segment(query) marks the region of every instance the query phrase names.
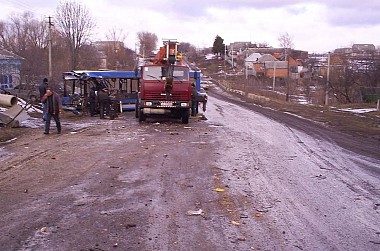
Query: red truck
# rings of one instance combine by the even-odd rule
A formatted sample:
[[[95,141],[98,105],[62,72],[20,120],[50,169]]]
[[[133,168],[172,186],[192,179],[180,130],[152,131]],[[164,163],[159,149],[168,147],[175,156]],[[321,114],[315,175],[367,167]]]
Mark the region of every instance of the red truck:
[[[182,63],[182,55],[178,53],[178,42],[174,40],[166,40],[155,57],[155,58],[141,66],[141,70],[140,87],[136,104],[136,116],[140,122],[145,121],[147,117],[160,116],[169,116],[181,119],[182,123],[187,124],[189,121],[191,102],[191,93],[193,88],[191,84],[190,75],[190,68]]]

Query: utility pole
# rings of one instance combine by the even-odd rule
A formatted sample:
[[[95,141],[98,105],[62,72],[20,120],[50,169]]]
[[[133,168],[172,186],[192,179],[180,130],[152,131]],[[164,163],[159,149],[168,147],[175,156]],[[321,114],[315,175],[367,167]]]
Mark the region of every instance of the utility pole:
[[[51,29],[53,25],[52,21],[52,17],[50,15],[48,18],[48,37],[49,41],[48,42],[49,58],[49,80],[51,80],[52,76],[52,45],[51,33]]]
[[[327,67],[326,85],[325,96],[325,105],[328,106],[329,93],[329,89],[330,73],[330,52],[328,52]]]
[[[287,81],[286,98],[287,103],[289,100],[290,84],[290,78],[289,74],[290,76],[289,66],[290,68],[289,63],[289,53],[288,48],[285,48],[286,52],[285,50],[285,57],[287,61]]]
[[[273,78],[273,82],[272,86],[273,84],[272,91],[276,90],[275,89],[275,85],[276,77],[276,61],[274,61],[274,65]]]
[[[230,52],[232,60],[232,69],[234,72],[234,57],[233,50],[233,46],[231,43],[231,52]]]
[[[225,80],[226,78],[226,67],[227,53],[227,45],[225,45],[225,49],[224,53],[225,51],[224,56],[224,72],[225,70],[224,74]]]

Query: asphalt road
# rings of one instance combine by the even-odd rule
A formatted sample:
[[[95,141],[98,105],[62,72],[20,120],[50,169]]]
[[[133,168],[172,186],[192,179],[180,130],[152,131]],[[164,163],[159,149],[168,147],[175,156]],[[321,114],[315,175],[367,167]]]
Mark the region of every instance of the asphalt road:
[[[132,113],[127,113],[115,120],[101,120],[97,118],[63,119],[63,134],[44,135],[40,122],[36,120],[37,128],[29,128],[16,139],[0,145],[0,244],[1,250],[243,250],[380,250],[380,188],[379,175],[380,159],[340,146],[334,138],[334,133],[328,134],[318,125],[311,122],[298,127],[285,123],[280,114],[276,119],[243,106],[235,99],[228,99],[215,93],[210,95],[206,119],[192,118],[187,126],[178,121],[150,120],[139,125]]]

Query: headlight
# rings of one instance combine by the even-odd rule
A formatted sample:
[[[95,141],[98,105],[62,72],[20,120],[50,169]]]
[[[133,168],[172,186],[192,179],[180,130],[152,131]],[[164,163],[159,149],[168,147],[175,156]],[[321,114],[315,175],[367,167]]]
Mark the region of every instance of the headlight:
[[[146,103],[145,101],[145,106],[152,106],[152,102],[148,101]]]
[[[189,103],[185,102],[187,103],[181,103],[181,107],[189,107]]]

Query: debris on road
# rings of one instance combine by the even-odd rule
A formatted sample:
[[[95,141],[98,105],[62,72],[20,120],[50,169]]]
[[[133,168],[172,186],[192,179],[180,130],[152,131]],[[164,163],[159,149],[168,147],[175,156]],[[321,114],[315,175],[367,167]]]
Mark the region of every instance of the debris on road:
[[[216,188],[214,189],[213,190],[213,191],[220,192],[225,192],[225,189],[223,188]]]
[[[127,223],[125,227],[128,229],[128,228],[132,228],[138,226],[136,224],[132,223]]]
[[[187,215],[190,216],[200,216],[198,215],[202,216],[204,215],[204,211],[201,209],[197,210],[191,210],[187,211]]]

